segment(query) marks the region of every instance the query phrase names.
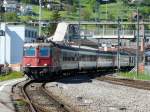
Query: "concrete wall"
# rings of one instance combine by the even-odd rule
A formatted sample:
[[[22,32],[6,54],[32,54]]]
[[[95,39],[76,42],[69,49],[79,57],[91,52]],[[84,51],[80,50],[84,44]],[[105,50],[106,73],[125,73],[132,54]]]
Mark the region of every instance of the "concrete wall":
[[[0,36],[0,64],[3,64],[4,62],[4,37],[2,36]]]
[[[33,32],[37,32],[34,28],[23,26],[25,25],[9,25],[1,24],[0,30],[1,29],[5,31],[5,36],[0,36],[0,64],[5,64],[5,62],[9,64],[18,64],[22,62],[23,52],[23,48],[24,42],[33,42],[31,41],[36,40],[36,37],[32,38],[34,37],[29,37],[25,36],[25,31],[27,30]]]
[[[7,58],[6,58],[8,63],[13,64],[21,62],[21,61],[23,54],[23,46],[25,38],[24,34],[25,30],[26,29],[22,26],[7,26],[6,29],[6,33],[7,31],[6,35],[7,41],[7,46],[6,44],[7,48]]]

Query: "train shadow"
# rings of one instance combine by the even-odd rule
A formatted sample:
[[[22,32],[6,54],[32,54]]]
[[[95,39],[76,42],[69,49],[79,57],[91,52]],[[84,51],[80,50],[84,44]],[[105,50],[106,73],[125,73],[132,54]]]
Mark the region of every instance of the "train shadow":
[[[82,74],[78,74],[80,75],[75,75],[66,77],[57,81],[57,82],[67,84],[72,84],[85,83],[91,83],[92,81],[91,77],[87,76],[89,75]]]
[[[102,71],[100,72],[93,72],[87,73],[89,72],[84,73],[80,73],[74,74],[70,76],[68,76],[59,80],[55,81],[57,82],[67,84],[71,84],[86,83],[90,83],[94,80],[92,79],[97,79],[95,78],[110,74],[111,73],[112,75],[112,71],[110,72],[105,72],[107,71],[103,72]]]

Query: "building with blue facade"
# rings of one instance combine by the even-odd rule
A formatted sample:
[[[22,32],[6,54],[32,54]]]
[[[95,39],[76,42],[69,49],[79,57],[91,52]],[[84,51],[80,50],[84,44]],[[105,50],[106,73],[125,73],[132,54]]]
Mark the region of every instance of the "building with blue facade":
[[[0,26],[0,31],[4,31],[3,36],[1,32],[0,39],[0,64],[21,64],[23,55],[23,46],[25,42],[32,42],[36,40],[37,36],[37,30],[34,28],[23,25],[17,25],[5,23],[1,23]]]

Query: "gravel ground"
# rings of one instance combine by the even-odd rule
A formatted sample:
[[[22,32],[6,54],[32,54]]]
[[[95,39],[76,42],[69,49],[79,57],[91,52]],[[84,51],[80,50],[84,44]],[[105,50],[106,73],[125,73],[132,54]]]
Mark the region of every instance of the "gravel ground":
[[[150,112],[150,91],[137,89],[134,88],[117,85],[115,85],[89,78],[86,76],[74,76],[76,77],[72,77],[61,80],[58,82],[53,82],[49,83],[46,85],[47,89],[57,96],[68,105],[71,106],[77,110],[83,112]]]

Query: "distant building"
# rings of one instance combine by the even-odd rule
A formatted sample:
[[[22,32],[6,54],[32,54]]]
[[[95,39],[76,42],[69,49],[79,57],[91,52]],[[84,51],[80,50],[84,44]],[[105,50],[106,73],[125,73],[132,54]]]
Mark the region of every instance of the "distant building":
[[[57,2],[58,1],[52,0],[46,0],[48,1],[43,1],[42,3],[42,7],[44,7],[50,10],[64,10],[65,8],[65,4]]]
[[[0,1],[0,13],[3,12],[4,12],[3,3],[3,1]]]
[[[27,5],[25,6],[21,5],[20,8],[20,15],[32,15],[33,13],[32,9],[33,9],[31,5]]]
[[[2,32],[0,36],[0,64],[20,64],[22,60],[23,54],[23,46],[25,42],[32,42],[36,40],[37,36],[37,30],[33,28],[25,26],[26,25],[15,25],[2,23],[0,26],[1,30],[0,31],[3,32],[1,31],[5,32],[3,34]]]
[[[5,12],[15,12],[19,10],[20,6],[20,5],[17,1],[13,0],[3,0],[3,6],[5,10]]]
[[[145,0],[128,0],[128,2],[132,4],[137,3],[141,3]]]

